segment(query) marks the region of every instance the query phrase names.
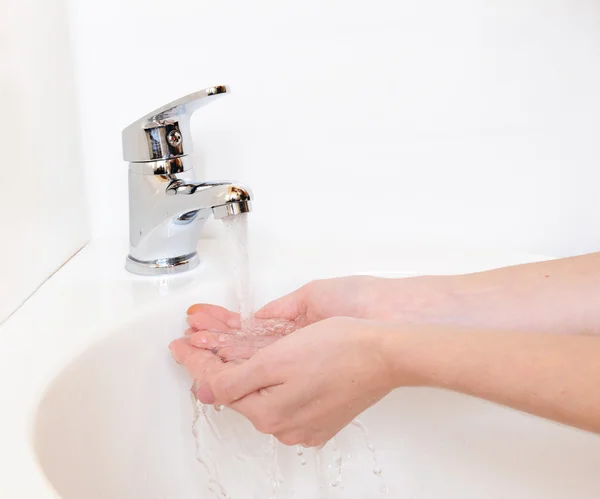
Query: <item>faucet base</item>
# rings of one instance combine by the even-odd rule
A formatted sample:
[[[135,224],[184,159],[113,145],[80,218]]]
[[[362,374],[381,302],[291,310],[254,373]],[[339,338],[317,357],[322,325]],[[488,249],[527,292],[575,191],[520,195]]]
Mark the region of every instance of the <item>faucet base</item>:
[[[125,266],[128,271],[138,275],[150,276],[171,275],[182,273],[196,268],[199,264],[199,258],[197,252],[178,257],[161,259],[148,261],[142,261],[134,258],[130,255],[127,257]]]

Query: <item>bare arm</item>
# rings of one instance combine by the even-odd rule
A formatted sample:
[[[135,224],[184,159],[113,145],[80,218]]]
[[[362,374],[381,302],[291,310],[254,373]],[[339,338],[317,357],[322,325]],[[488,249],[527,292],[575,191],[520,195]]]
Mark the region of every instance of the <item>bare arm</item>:
[[[600,433],[600,341],[599,337],[528,332],[486,330],[442,327],[423,327],[410,330],[403,329],[400,334],[386,336],[385,343],[390,343],[395,386],[402,386],[404,380],[417,376],[417,384],[443,388],[479,397],[545,418],[591,431]]]
[[[472,274],[443,277],[432,277],[398,280],[394,283],[396,299],[394,315],[395,319],[481,327],[578,334],[600,334],[600,252],[587,255],[531,264],[527,264]],[[417,304],[412,302],[416,292]]]
[[[219,364],[219,335],[205,331],[192,332],[191,343],[211,350],[199,350],[180,340],[172,346],[176,358],[187,366],[194,378],[202,380],[203,391],[196,394],[205,402],[224,404],[247,416],[262,432],[271,433],[285,443],[317,445],[329,439],[351,420],[395,387],[412,386],[438,387],[476,396],[545,418],[600,433],[600,280],[600,253],[513,267],[467,275],[393,280],[359,279],[319,281],[263,308],[264,317],[313,317],[305,327],[257,352],[244,363]],[[333,317],[354,310],[356,319]],[[204,362],[218,362],[218,369],[207,371]],[[356,289],[363,289],[360,302],[352,302]],[[337,305],[330,311],[323,308],[328,302]]]
[[[284,443],[318,445],[328,440],[363,411],[395,388],[410,386],[439,387],[482,398],[542,417],[600,434],[600,391],[597,387],[600,376],[600,337],[438,325],[423,325],[384,322],[345,318],[331,318],[307,326],[259,351],[242,364],[226,364],[213,374],[202,369],[204,381],[209,389],[195,392],[203,402],[227,405],[247,417],[260,431],[273,434]],[[218,343],[219,339],[215,333],[195,333],[197,341]],[[180,361],[190,366],[198,366],[197,362],[187,362],[183,356]]]

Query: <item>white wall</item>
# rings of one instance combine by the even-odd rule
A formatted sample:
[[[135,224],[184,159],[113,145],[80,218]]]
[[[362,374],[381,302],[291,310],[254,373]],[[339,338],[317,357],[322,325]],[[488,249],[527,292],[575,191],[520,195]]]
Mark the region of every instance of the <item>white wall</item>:
[[[114,0],[95,2],[72,0],[73,32],[81,98],[86,170],[95,236],[127,233],[126,165],[121,159],[120,130],[135,119],[167,101],[208,85],[229,83],[235,93],[200,112],[194,123],[200,169],[205,179],[236,178],[247,182],[256,194],[253,228],[290,234],[337,232],[341,234],[397,232],[471,244],[496,246],[554,255],[564,255],[600,249],[600,147],[600,4],[594,0],[446,0],[405,1],[307,0],[296,2],[265,0],[198,1]]]
[[[76,107],[76,101],[67,25],[67,9],[63,0],[21,0],[14,2],[0,0],[0,121],[0,149],[2,156],[2,178],[0,182],[0,261],[2,265],[0,276],[0,323],[48,277],[87,241],[88,229]]]

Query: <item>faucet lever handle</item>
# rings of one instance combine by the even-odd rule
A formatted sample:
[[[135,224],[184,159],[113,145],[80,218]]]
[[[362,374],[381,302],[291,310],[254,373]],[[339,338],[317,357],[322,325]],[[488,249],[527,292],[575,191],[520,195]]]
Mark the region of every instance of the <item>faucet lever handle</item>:
[[[229,89],[223,85],[206,88],[175,100],[149,113],[126,127],[122,133],[123,157],[125,161],[134,162],[143,162],[164,160],[183,156],[191,153],[193,148],[190,130],[190,117],[196,110],[213,101],[218,96],[228,93]]]

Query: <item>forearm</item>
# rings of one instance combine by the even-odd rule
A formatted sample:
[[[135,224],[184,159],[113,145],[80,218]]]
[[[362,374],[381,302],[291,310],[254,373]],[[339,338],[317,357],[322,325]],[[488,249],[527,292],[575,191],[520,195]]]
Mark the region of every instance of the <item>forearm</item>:
[[[409,384],[444,388],[485,399],[558,422],[600,433],[600,391],[597,384],[600,379],[600,338],[591,336],[550,334],[527,332],[484,330],[438,326],[423,326],[407,330],[403,326],[401,333],[387,336],[386,349],[392,357],[393,376],[397,386]]]
[[[433,297],[429,304],[426,300],[416,305],[418,321],[469,326],[580,334],[600,334],[600,252],[583,256],[503,268],[495,270],[465,275],[427,278],[420,284],[425,294],[430,289],[429,295]],[[398,293],[409,292],[402,287],[410,287],[410,279],[404,283],[398,282]]]

